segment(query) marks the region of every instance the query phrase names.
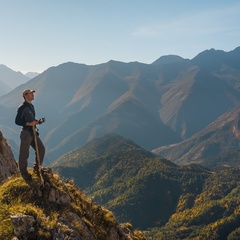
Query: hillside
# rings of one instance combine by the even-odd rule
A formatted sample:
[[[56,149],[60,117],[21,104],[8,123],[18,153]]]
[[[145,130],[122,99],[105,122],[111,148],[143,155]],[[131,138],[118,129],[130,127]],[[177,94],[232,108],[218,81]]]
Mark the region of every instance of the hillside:
[[[63,178],[72,178],[80,188],[85,190],[87,194],[95,199],[99,203],[103,204],[112,210],[121,221],[126,221],[131,220],[134,226],[144,229],[155,226],[163,225],[175,210],[179,198],[184,191],[189,191],[195,194],[200,191],[203,180],[211,173],[203,168],[195,166],[182,168],[166,160],[157,158],[150,152],[140,147],[130,140],[121,137],[117,135],[108,135],[102,138],[93,140],[84,146],[70,153],[55,161],[52,165],[52,169],[60,174]],[[198,186],[198,191],[195,190]]]
[[[71,181],[62,182],[57,174],[53,175],[49,169],[44,170],[45,187],[40,187],[38,182],[39,180],[37,176],[33,174],[33,182],[27,183],[20,177],[14,177],[0,186],[0,197],[1,201],[0,210],[0,235],[1,239],[12,239],[15,235],[19,239],[39,239],[44,240],[51,239],[67,239],[72,240],[76,239],[93,240],[114,240],[118,239],[133,240],[145,240],[143,234],[139,231],[132,232],[132,227],[130,223],[123,224],[119,224],[114,215],[107,209],[98,205],[86,197],[83,192],[78,189]]]
[[[124,138],[116,134],[109,134],[102,138],[97,138],[92,140],[85,145],[61,157],[51,164],[51,168],[60,172],[64,172],[64,177],[69,178],[73,178],[77,185],[81,188],[85,189],[88,187],[92,186],[93,181],[99,181],[102,176],[106,173],[111,170],[114,164],[121,163],[121,160],[126,160],[127,162],[129,156],[138,159],[140,165],[140,160],[144,161],[146,159],[150,158],[154,158],[154,155],[150,152],[142,148],[135,144],[132,140]],[[129,168],[129,173],[128,177],[137,172],[137,169]],[[110,162],[107,161],[109,158]],[[126,169],[128,166],[126,164]]]
[[[200,164],[210,168],[214,168],[224,166],[239,166],[240,164],[239,158],[240,158],[239,150],[240,148],[239,141],[240,143],[240,114],[239,116],[240,108],[240,104],[238,106],[229,111],[221,116],[215,121],[207,127],[201,131],[197,133],[190,138],[178,144],[171,145],[158,148],[152,151],[154,153],[158,155],[168,159],[178,164],[183,165],[194,163]]]
[[[206,179],[201,193],[195,196],[186,192],[179,200],[176,211],[164,226],[160,228],[151,229],[149,232],[149,236],[151,236],[155,239],[167,240],[168,239],[206,239],[219,240],[223,239],[232,240],[237,240],[240,236],[240,211],[239,202],[240,192],[239,185],[240,181],[239,168],[234,169],[229,169],[216,172]]]
[[[237,239],[236,236],[239,236],[240,222],[239,200],[240,194],[239,187],[240,179],[239,168],[230,168],[219,171],[211,171],[198,165],[178,166],[167,160],[156,158],[152,153],[141,148],[130,140],[128,140],[116,135],[109,135],[103,138],[93,140],[84,146],[64,156],[56,161],[52,166],[53,170],[59,172],[62,177],[74,179],[78,186],[86,192],[88,196],[94,197],[95,202],[102,204],[113,211],[118,219],[125,221],[130,219],[134,226],[146,230],[146,235],[155,239],[196,239],[197,235],[200,239]]]

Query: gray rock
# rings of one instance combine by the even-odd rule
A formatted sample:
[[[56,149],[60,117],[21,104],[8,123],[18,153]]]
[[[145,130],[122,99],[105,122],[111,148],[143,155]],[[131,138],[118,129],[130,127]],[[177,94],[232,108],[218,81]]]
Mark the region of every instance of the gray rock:
[[[14,234],[18,237],[26,238],[30,234],[35,232],[35,228],[34,226],[36,222],[33,216],[27,215],[25,215],[21,213],[16,213],[18,214],[12,215],[10,216],[13,224],[14,230]]]
[[[19,173],[16,161],[15,160],[10,146],[6,140],[3,136],[1,130],[0,132],[0,182],[7,180],[9,177],[17,173]]]

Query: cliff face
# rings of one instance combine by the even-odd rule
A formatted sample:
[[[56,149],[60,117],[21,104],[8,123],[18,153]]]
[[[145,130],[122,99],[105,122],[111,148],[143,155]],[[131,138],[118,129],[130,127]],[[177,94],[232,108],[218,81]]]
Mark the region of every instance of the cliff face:
[[[0,133],[0,183],[4,181],[10,177],[10,176],[15,174],[19,172],[18,171],[17,164],[15,160],[11,149],[8,143],[4,137],[3,136],[1,130]]]

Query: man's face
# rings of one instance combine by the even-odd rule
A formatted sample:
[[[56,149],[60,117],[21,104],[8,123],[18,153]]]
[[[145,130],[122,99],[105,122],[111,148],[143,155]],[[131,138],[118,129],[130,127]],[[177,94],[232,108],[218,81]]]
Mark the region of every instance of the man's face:
[[[25,100],[30,101],[34,100],[34,92],[29,92],[31,93],[27,93],[25,96]]]

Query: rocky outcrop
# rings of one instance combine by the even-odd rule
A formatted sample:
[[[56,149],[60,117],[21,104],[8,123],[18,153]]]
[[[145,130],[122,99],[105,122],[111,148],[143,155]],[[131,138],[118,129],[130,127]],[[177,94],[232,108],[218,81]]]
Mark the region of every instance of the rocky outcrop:
[[[15,160],[9,144],[0,132],[0,232],[0,239],[25,240],[31,239],[68,240],[99,240],[97,239],[112,240],[120,239],[125,240],[144,240],[142,233],[138,231],[134,233],[131,228],[131,224],[122,224],[118,223],[113,213],[105,208],[98,205],[86,197],[82,191],[76,186],[72,180],[67,180],[63,183],[57,174],[53,174],[50,168],[45,168],[41,171],[44,182],[40,181],[39,176],[31,170],[32,180],[27,181],[17,174],[18,172],[17,164]]]
[[[0,183],[7,179],[11,176],[17,173],[18,173],[18,171],[17,164],[15,160],[11,149],[8,143],[4,137],[3,136],[1,130],[0,132]]]
[[[23,239],[68,240],[115,240],[119,239],[124,240],[144,240],[145,238],[140,231],[133,231],[130,223],[122,224],[118,222],[112,212],[105,208],[97,204],[90,199],[86,197],[84,193],[76,186],[72,180],[68,180],[62,181],[57,174],[55,174],[48,168],[44,168],[41,172],[44,180],[44,184],[41,183],[38,176],[30,170],[33,179],[27,183],[22,177],[15,177],[0,186],[0,209],[7,209],[9,215],[9,220],[1,221],[2,218],[0,214],[0,229],[6,229],[5,235],[6,239],[18,240]],[[8,215],[5,210],[5,216]],[[8,225],[11,221],[11,226]],[[12,232],[15,236],[13,237]]]

